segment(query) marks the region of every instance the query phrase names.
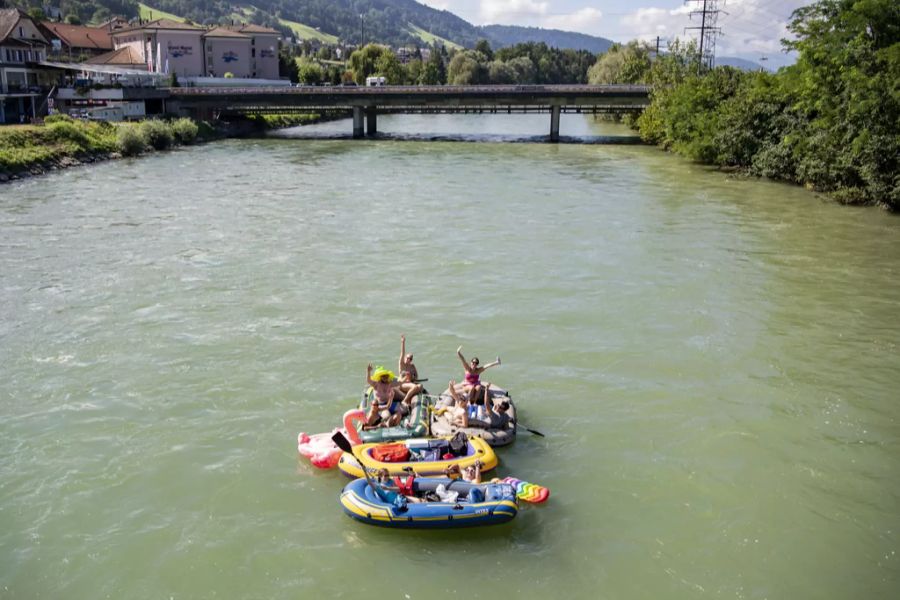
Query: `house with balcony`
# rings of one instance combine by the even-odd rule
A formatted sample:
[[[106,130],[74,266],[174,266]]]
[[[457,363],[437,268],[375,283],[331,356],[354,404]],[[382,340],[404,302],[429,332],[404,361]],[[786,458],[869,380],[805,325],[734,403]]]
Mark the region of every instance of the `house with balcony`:
[[[21,123],[46,113],[46,95],[43,91],[53,85],[56,75],[51,71],[42,68],[39,63],[45,61],[50,43],[38,26],[23,10],[13,8],[0,10],[0,123]]]
[[[90,27],[49,21],[45,21],[38,24],[41,31],[51,44],[47,58],[52,61],[69,62],[80,62],[113,50],[111,35],[112,28],[106,27]]]

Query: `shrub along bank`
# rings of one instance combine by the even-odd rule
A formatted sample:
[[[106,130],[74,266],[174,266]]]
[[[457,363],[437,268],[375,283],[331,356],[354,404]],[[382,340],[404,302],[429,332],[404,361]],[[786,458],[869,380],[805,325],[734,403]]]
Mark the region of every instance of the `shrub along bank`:
[[[135,157],[149,152],[166,150],[173,147],[224,138],[249,135],[270,129],[314,123],[322,119],[318,114],[292,114],[256,116],[233,122],[196,122],[185,117],[173,120],[150,119],[139,122],[110,123],[75,120],[65,115],[54,115],[46,118],[43,125],[11,126],[0,128],[0,181],[41,174],[52,170],[121,157]]]
[[[0,129],[0,180],[5,181],[23,176],[40,174],[50,170],[122,156],[136,156],[151,150],[163,150],[177,144],[190,144],[216,136],[213,128],[205,124],[198,125],[189,119],[184,118],[171,121],[149,120],[138,123],[125,123],[87,122],[73,119],[64,115],[54,115],[47,118],[43,125],[12,126]]]

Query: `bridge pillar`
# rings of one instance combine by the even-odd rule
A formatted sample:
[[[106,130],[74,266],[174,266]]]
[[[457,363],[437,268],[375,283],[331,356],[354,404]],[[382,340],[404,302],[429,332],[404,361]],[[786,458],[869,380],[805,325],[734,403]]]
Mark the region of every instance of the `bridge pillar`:
[[[377,132],[377,112],[375,106],[371,106],[365,108],[366,120],[366,136],[374,136]]]
[[[561,106],[555,104],[551,106],[551,116],[550,139],[551,142],[555,143],[559,141],[560,120]]]
[[[364,138],[364,125],[363,114],[364,108],[359,106],[353,106],[353,139]]]

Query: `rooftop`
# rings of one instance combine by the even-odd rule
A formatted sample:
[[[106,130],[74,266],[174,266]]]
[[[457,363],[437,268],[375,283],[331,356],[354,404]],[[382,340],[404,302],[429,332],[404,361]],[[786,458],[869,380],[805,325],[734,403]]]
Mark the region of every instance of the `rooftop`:
[[[138,65],[146,68],[146,64],[138,51],[132,46],[124,46],[118,49],[96,56],[84,62],[84,64],[97,65],[131,66]]]
[[[108,29],[104,28],[75,25],[46,21],[41,23],[43,27],[50,31],[51,35],[57,37],[66,45],[70,47],[104,49],[111,50],[113,46]]]

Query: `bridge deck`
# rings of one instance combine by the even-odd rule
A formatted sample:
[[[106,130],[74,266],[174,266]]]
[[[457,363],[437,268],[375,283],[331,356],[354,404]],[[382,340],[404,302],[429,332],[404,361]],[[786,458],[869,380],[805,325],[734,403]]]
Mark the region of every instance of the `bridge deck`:
[[[380,87],[324,86],[237,88],[173,88],[169,90],[170,98],[185,107],[204,107],[224,109],[235,109],[246,106],[275,108],[280,107],[394,107],[523,106],[603,107],[614,106],[642,107],[648,104],[649,86],[634,85],[492,85],[488,86],[386,86]]]

